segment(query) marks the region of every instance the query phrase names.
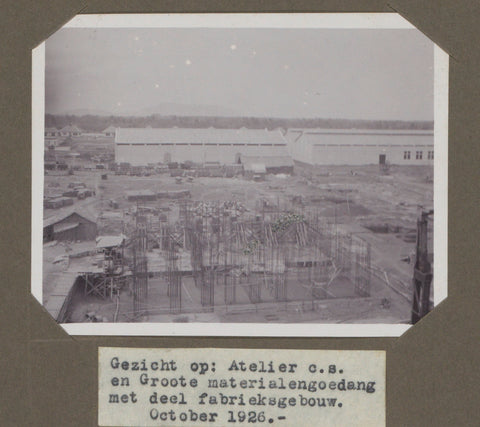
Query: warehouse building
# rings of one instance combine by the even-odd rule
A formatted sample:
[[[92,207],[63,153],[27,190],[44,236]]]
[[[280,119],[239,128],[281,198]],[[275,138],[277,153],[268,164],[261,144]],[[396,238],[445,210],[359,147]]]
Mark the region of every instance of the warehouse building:
[[[288,156],[287,142],[280,131],[274,131],[250,129],[218,129],[214,128],[202,129],[167,128],[117,128],[115,138],[115,159],[117,163],[127,162],[133,165],[145,165],[153,163],[163,163],[191,161],[197,163],[219,162],[221,164],[241,164],[241,156]]]
[[[43,229],[43,243],[55,240],[64,241],[78,241],[93,240],[96,238],[97,230],[96,222],[76,212],[72,212],[72,213],[59,216],[53,216],[44,220]]]
[[[370,130],[348,129],[289,129],[285,136],[288,142],[288,151],[294,160],[313,165],[357,165],[380,164],[388,163],[402,165],[433,165],[434,153],[433,131],[415,130]]]

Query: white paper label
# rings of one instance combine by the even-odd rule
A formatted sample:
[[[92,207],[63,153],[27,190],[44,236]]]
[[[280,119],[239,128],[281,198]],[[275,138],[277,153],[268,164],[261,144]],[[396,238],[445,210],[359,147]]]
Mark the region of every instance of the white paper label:
[[[234,427],[245,425],[268,426],[385,426],[385,351],[281,350],[223,349],[156,349],[103,347],[99,349],[99,426],[211,426]]]

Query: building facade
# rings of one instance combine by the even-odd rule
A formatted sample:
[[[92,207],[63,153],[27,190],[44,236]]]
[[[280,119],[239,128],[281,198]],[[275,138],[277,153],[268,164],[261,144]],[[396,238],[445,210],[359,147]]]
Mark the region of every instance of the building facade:
[[[163,128],[117,128],[115,138],[115,163],[129,163],[133,165],[145,165],[155,163],[183,162],[188,161],[204,164],[210,162],[218,162],[222,164],[228,164],[241,163],[241,156],[288,156],[287,142],[280,131],[274,131],[250,129],[217,129],[213,128],[203,129]]]
[[[54,217],[44,220],[43,233],[43,243],[55,240],[64,241],[78,241],[93,240],[96,238],[97,230],[97,226],[95,222],[75,212],[59,217]]]
[[[73,125],[68,125],[64,127],[59,131],[61,135],[61,136],[68,137],[80,137],[82,134],[82,132],[77,126]]]
[[[434,153],[433,131],[391,130],[326,129],[325,129],[289,129],[285,135],[288,142],[288,151],[294,160],[314,165],[357,165],[380,164],[388,163],[402,165],[433,165]]]
[[[110,137],[115,137],[116,128],[112,125],[110,125],[110,126],[103,130],[102,132],[103,136]]]
[[[56,147],[59,143],[61,139],[61,132],[57,129],[53,127],[51,128],[46,128],[44,129],[45,145],[45,149],[49,148]]]

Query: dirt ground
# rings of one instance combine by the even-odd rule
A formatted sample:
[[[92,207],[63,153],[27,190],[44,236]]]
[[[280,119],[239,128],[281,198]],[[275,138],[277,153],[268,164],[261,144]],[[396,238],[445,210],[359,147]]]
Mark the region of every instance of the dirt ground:
[[[241,285],[237,287],[235,305],[225,305],[223,289],[220,285],[215,291],[215,307],[213,312],[200,306],[200,290],[196,288],[191,277],[184,277],[182,281],[182,303],[180,313],[171,314],[167,292],[167,285],[165,279],[155,278],[149,280],[148,301],[144,308],[148,313],[141,318],[135,318],[133,307],[133,299],[126,288],[120,292],[117,322],[145,321],[154,322],[212,322],[245,323],[313,323],[317,322],[330,323],[408,323],[410,312],[410,305],[393,292],[378,282],[374,286],[373,297],[359,298],[354,297],[352,288],[344,287],[344,292],[351,295],[336,298],[311,300],[305,291],[303,295],[298,295],[298,289],[302,286],[293,282],[289,284],[290,292],[295,295],[295,302],[276,302],[268,298],[266,289],[262,290],[262,303],[252,304],[249,300],[245,287]],[[81,292],[74,298],[71,322],[86,322],[86,313],[92,313],[108,322],[112,322],[117,308],[116,297],[103,300],[93,296],[84,296]],[[387,299],[389,305],[384,305]]]
[[[268,297],[263,305],[251,305],[243,289],[238,292],[238,311],[223,305],[223,289],[218,289],[214,300],[221,301],[213,313],[197,312],[199,296],[191,278],[184,278],[182,303],[187,314],[183,316],[162,313],[168,306],[165,284],[156,278],[149,282],[149,304],[158,311],[152,309],[147,321],[202,321],[243,322],[361,322],[365,321],[395,323],[409,318],[411,307],[411,282],[413,270],[412,262],[415,248],[414,237],[419,209],[433,207],[433,184],[428,178],[433,176],[433,168],[424,166],[392,166],[388,175],[383,175],[376,166],[354,167],[316,167],[296,165],[294,176],[280,176],[268,175],[264,182],[254,182],[241,177],[229,178],[194,178],[191,183],[184,179],[180,184],[167,174],[154,174],[142,177],[118,175],[109,172],[106,180],[100,179],[105,170],[78,171],[72,176],[46,175],[45,180],[45,194],[51,194],[66,191],[69,182],[80,181],[95,191],[95,196],[82,200],[76,200],[73,207],[45,211],[45,217],[75,210],[97,220],[101,217],[123,219],[127,211],[135,209],[136,203],[126,200],[125,192],[131,190],[151,190],[155,192],[174,190],[189,190],[193,201],[214,201],[237,200],[253,212],[261,198],[276,206],[292,206],[292,199],[297,198],[295,210],[314,209],[328,222],[335,223],[346,232],[357,234],[371,244],[372,282],[371,298],[351,298],[350,289],[338,285],[335,299],[316,301],[314,309],[308,309],[309,301],[292,285],[289,292],[295,293],[298,301],[308,301],[295,309],[286,305],[283,309],[268,306]],[[72,250],[80,250],[80,243],[44,245],[44,301],[55,288],[55,277],[67,268],[74,268],[74,262],[67,266],[54,260]],[[112,300],[104,301],[93,297],[83,300],[79,297],[72,319],[82,321],[85,311],[100,311],[112,322]],[[129,295],[121,294],[120,321],[129,319],[131,303]],[[153,207],[169,207],[173,213],[179,204],[172,199],[145,203]],[[121,233],[121,219],[108,230]],[[111,208],[111,199],[118,203],[118,208]]]

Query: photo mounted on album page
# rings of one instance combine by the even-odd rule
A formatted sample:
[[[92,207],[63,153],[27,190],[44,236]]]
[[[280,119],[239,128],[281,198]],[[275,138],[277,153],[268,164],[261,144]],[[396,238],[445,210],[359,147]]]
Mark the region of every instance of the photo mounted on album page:
[[[448,55],[399,14],[224,14],[78,15],[33,50],[32,294],[66,332],[77,335],[380,336],[399,336],[447,297],[447,267]]]

